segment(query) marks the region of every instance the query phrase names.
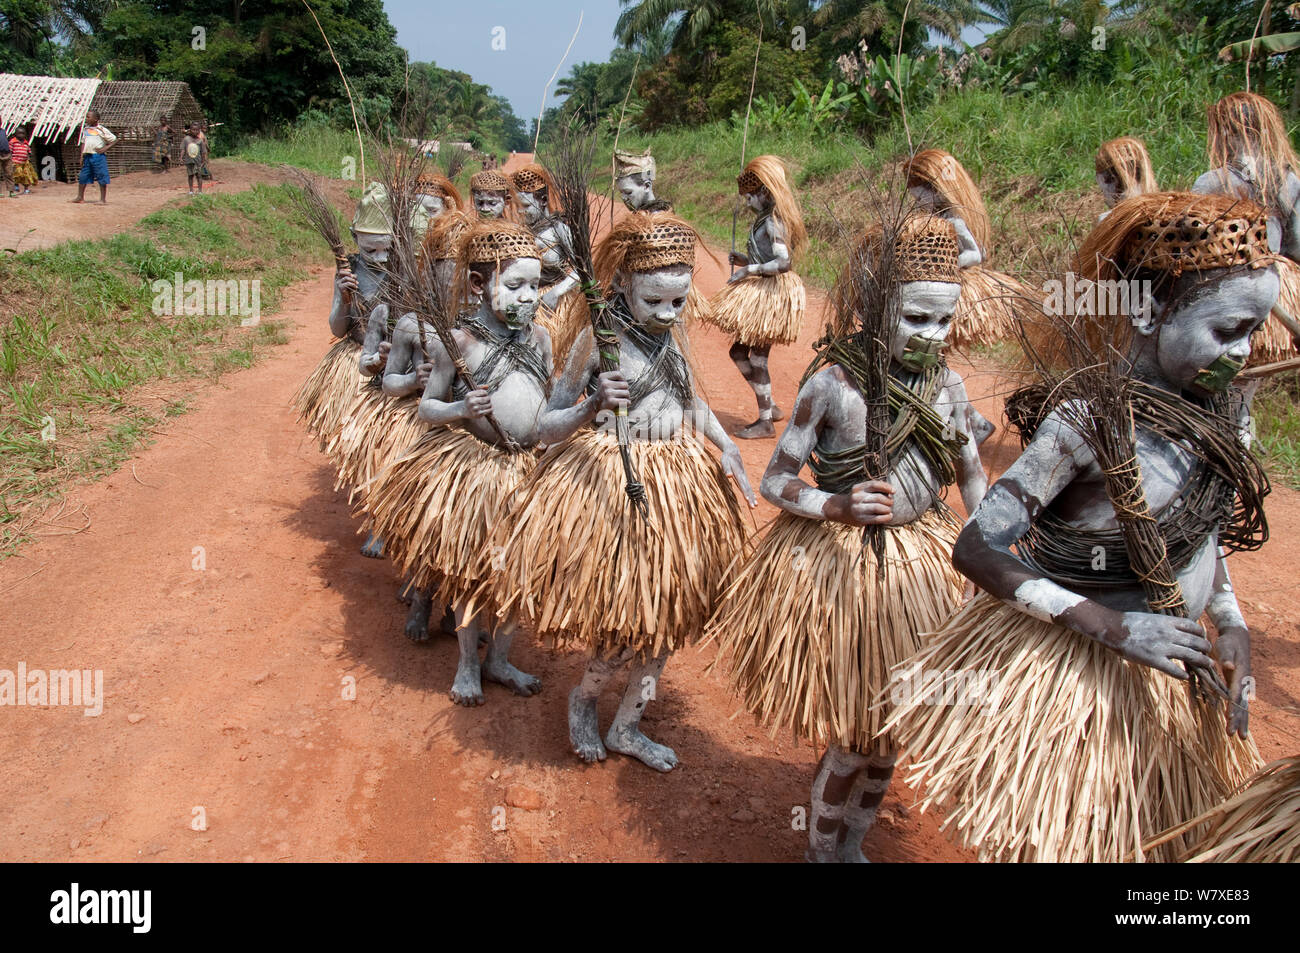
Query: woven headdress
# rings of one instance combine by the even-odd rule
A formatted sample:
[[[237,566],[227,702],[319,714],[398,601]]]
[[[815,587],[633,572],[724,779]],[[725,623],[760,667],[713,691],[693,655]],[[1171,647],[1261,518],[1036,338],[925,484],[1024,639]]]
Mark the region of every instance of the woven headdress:
[[[465,236],[461,260],[466,266],[490,263],[497,264],[514,258],[540,258],[535,237],[524,227],[500,220],[493,220],[479,223]]]
[[[1143,142],[1133,137],[1120,137],[1104,143],[1099,149],[1095,158],[1095,169],[1097,173],[1111,172],[1118,178],[1120,185],[1120,198],[1126,198],[1157,191],[1157,186],[1149,155]]]
[[[631,153],[619,150],[614,153],[615,173],[615,179],[635,174],[648,174],[652,180],[656,174],[656,164],[654,158],[649,150],[641,154]]]
[[[1179,276],[1187,273],[1242,266],[1257,270],[1275,262],[1267,241],[1267,212],[1255,202],[1226,196],[1173,192],[1155,192],[1122,201],[1088,236],[1075,259],[1074,270],[1079,276],[1090,279],[1131,279],[1141,274]]]
[[[644,273],[667,267],[682,266],[693,269],[698,234],[693,227],[672,213],[662,212],[637,212],[626,216],[617,223],[595,252],[594,261],[597,280],[603,287],[609,287],[618,273]]]
[[[962,277],[958,261],[960,247],[954,226],[947,220],[935,214],[916,214],[908,217],[899,226],[895,242],[893,266],[889,278],[895,284],[917,281],[929,281],[961,283]],[[878,267],[882,259],[882,246],[884,231],[879,225],[869,230],[862,240],[860,261],[870,268]]]
[[[511,185],[508,179],[500,172],[493,170],[485,170],[474,174],[470,180],[470,188],[472,192],[498,192],[508,195],[511,191]]]
[[[549,172],[542,166],[536,163],[530,163],[513,173],[510,177],[514,187],[520,193],[533,193],[546,188],[548,211],[554,213],[561,210],[561,206],[558,193],[553,179]]]
[[[359,233],[378,234],[391,234],[393,229],[391,205],[386,186],[380,182],[371,182],[363,194],[357,206],[352,223],[352,230]]]

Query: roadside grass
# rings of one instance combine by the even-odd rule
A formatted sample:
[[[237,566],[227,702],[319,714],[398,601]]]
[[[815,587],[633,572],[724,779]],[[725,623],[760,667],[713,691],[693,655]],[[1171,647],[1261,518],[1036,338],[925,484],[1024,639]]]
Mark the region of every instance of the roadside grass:
[[[304,276],[307,265],[324,259],[320,240],[296,211],[288,186],[257,186],[247,191],[169,205],[108,240],[68,242],[18,255],[0,256],[0,297],[9,305],[0,319],[0,557],[13,553],[27,536],[41,505],[57,497],[70,480],[99,476],[119,467],[163,419],[186,412],[185,380],[217,378],[226,372],[251,366],[267,349],[288,340],[283,325],[266,317],[278,309],[286,286]],[[154,280],[173,282],[178,271],[185,280],[260,280],[261,322],[244,328],[233,301],[222,314],[155,314]]]

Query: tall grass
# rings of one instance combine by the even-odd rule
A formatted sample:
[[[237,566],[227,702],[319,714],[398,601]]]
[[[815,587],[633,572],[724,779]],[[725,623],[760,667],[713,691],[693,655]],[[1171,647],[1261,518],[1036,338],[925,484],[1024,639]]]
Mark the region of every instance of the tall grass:
[[[276,309],[285,287],[302,276],[306,263],[323,259],[319,239],[299,216],[286,186],[256,186],[245,192],[217,195],[163,208],[114,237],[99,241],[75,241],[0,259],[0,296],[8,304],[0,319],[0,556],[19,544],[33,503],[56,494],[69,478],[106,471],[118,466],[157,421],[182,404],[145,395],[141,386],[194,377],[214,377],[229,369],[248,365],[267,347],[285,340],[282,327],[264,317]],[[262,322],[243,328],[239,314],[154,314],[153,280],[172,280],[177,271],[187,280],[260,280]]]

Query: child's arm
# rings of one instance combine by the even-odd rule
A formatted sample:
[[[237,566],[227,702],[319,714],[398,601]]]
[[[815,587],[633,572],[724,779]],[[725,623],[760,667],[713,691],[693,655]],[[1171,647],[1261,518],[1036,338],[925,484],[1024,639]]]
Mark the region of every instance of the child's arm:
[[[722,452],[721,465],[725,474],[733,478],[751,507],[756,507],[757,499],[748,479],[740,452],[736,444],[725,431],[711,409],[703,399],[697,395],[688,421],[698,427],[699,431]]]
[[[418,418],[435,425],[453,424],[471,417],[484,416],[491,408],[491,400],[486,391],[478,390],[466,395],[465,400],[449,401],[455,374],[455,367],[440,340],[429,341],[429,360],[432,365],[418,409]]]
[[[820,370],[800,390],[790,417],[762,479],[760,490],[765,499],[788,512],[810,519],[834,520],[851,525],[887,524],[892,514],[893,486],[883,481],[867,481],[856,485],[850,493],[830,494],[805,482],[799,474],[815,448],[824,424],[825,415],[836,388],[848,387],[837,366]]]
[[[555,387],[539,423],[539,438],[542,443],[552,445],[562,442],[583,426],[593,421],[599,412],[613,412],[619,403],[627,403],[630,399],[630,388],[621,372],[600,373],[597,391],[579,402],[584,393],[587,382],[599,369],[599,357],[592,330],[584,329],[569,356],[564,374]]]
[[[957,482],[967,513],[974,513],[988,489],[987,475],[978,451],[981,435],[977,431],[981,424],[987,424],[983,417],[978,414],[971,403],[960,376],[949,370],[949,380],[942,399],[951,405],[952,420],[956,431],[966,437],[957,461]]]
[[[430,364],[417,365],[414,359],[418,337],[417,318],[414,313],[406,313],[399,321],[394,330],[382,382],[385,394],[396,397],[402,397],[421,391],[426,383]]]
[[[1210,670],[1209,645],[1200,626],[1193,620],[1144,612],[1120,612],[1080,595],[1041,575],[1013,554],[1012,548],[1029,530],[1036,516],[1067,486],[1093,464],[1092,455],[1079,435],[1054,413],[1045,419],[1023,454],[990,489],[959,536],[952,559],[956,568],[987,592],[1034,618],[1061,624],[1100,643],[1126,657],[1184,680],[1189,677],[1180,663]]]
[[[366,333],[364,338],[362,352],[359,362],[359,368],[362,375],[372,376],[383,371],[391,345],[385,338],[386,327],[389,311],[388,305],[381,303],[374,308],[368,317]]]
[[[1206,606],[1206,612],[1218,633],[1213,653],[1224,673],[1230,698],[1226,713],[1228,734],[1246,738],[1248,727],[1251,667],[1249,630],[1243,617],[1228,573],[1225,555],[1221,549],[1216,564],[1212,595]]]

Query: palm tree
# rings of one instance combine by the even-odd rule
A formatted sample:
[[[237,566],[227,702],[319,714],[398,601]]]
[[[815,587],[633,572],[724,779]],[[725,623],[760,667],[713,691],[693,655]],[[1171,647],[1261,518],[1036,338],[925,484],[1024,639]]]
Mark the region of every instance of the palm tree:
[[[686,53],[698,50],[712,29],[727,21],[755,25],[758,18],[771,25],[785,10],[785,0],[619,0],[623,8],[615,27],[615,38],[625,46],[634,48],[636,44],[654,41],[661,42],[664,31],[671,31],[671,39],[668,45],[668,52]]]
[[[904,0],[827,0],[817,5],[812,21],[819,27],[833,29],[836,39],[860,40],[881,36],[896,39],[901,29],[905,29],[910,41],[907,45],[912,46],[925,42],[927,30],[933,30],[954,41],[958,40],[963,26],[977,22],[980,6],[972,0],[939,0],[935,2],[908,2]],[[908,19],[904,25],[904,12]]]

